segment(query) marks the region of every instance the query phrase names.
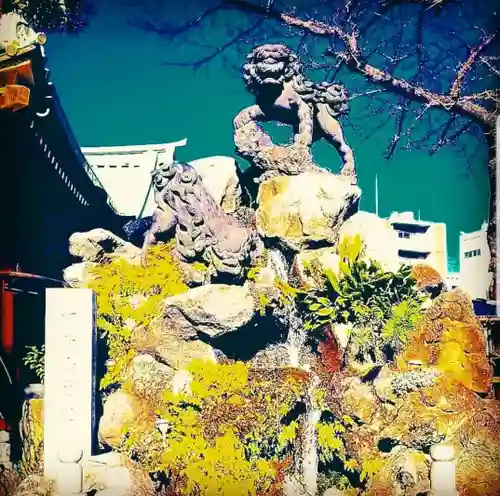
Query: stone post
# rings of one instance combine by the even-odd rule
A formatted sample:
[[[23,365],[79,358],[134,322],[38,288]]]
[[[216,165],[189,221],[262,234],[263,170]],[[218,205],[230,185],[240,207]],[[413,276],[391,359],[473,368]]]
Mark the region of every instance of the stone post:
[[[56,494],[59,496],[67,496],[81,494],[83,490],[83,467],[79,462],[81,461],[83,454],[82,448],[72,447],[69,445],[58,452],[58,458],[59,462],[56,478]]]
[[[76,288],[48,288],[46,292],[45,353],[44,446],[44,474],[46,478],[55,480],[57,485],[67,494],[74,494],[81,485],[81,468],[78,462],[89,458],[92,454],[95,430],[95,348],[96,342],[95,309],[95,299],[92,290]]]
[[[430,453],[432,460],[430,475],[431,493],[434,496],[459,496],[456,487],[456,458],[455,448],[450,444],[436,444],[431,447]]]

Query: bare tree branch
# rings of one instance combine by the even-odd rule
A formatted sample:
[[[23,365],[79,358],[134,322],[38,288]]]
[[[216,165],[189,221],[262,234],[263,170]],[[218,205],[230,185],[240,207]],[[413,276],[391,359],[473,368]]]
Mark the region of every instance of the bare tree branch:
[[[461,66],[458,72],[455,80],[451,88],[450,93],[451,98],[458,98],[462,88],[463,82],[467,74],[476,62],[479,56],[484,50],[496,37],[496,33],[494,33],[489,36],[485,38],[481,44],[476,48],[471,50],[471,52],[468,58]]]
[[[321,37],[331,37],[339,39],[344,43],[345,51],[340,55],[349,69],[362,75],[374,84],[383,86],[395,93],[402,95],[412,100],[436,107],[440,107],[444,109],[472,119],[488,127],[495,126],[495,114],[484,107],[475,103],[473,98],[455,98],[451,96],[432,92],[420,86],[412,84],[404,79],[397,78],[387,72],[369,64],[359,48],[358,35],[357,31],[346,32],[341,27],[314,20],[307,20],[272,9],[266,9],[258,5],[250,3],[246,0],[227,0],[227,4],[243,10],[275,19],[287,25]],[[334,55],[336,58],[339,54],[328,51],[325,55]]]
[[[204,20],[220,11],[225,7],[223,2],[206,9],[199,15],[195,18],[180,26],[175,28],[169,25],[160,26],[156,24],[156,22],[152,20],[142,20],[136,19],[129,21],[129,25],[151,32],[154,32],[162,36],[173,38],[189,31],[201,24]]]
[[[499,78],[500,78],[500,70],[494,67],[493,66],[490,62],[491,56],[490,58],[484,57],[480,57],[480,59],[479,59],[490,71],[493,75]]]

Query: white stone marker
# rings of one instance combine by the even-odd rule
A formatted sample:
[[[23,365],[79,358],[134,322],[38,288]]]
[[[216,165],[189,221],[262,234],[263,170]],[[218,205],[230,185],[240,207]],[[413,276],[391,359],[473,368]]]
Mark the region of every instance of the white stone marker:
[[[450,444],[437,444],[430,447],[430,453],[432,460],[430,473],[431,493],[434,496],[458,496],[456,485],[456,455],[454,447]]]
[[[92,452],[95,428],[95,360],[96,330],[95,297],[91,289],[57,288],[48,288],[46,292],[45,349],[44,441],[44,473],[46,477],[57,481],[62,478],[68,451],[81,453],[83,460],[91,456]],[[72,486],[68,481],[61,481],[63,486]]]

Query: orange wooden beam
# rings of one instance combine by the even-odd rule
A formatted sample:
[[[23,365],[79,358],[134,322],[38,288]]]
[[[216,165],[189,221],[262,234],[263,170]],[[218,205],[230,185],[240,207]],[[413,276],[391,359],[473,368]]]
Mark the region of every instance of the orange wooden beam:
[[[19,79],[23,80],[30,84],[34,83],[31,61],[30,60],[7,66],[0,68],[0,109],[7,109],[15,111],[28,106],[30,101],[30,89],[26,86],[19,84]]]
[[[28,106],[30,101],[30,90],[28,87],[20,85],[8,85],[3,88],[0,88],[0,109],[9,109],[15,111]]]
[[[18,82],[18,77],[22,78],[31,84],[34,84],[34,78],[32,70],[31,60],[28,60],[12,65],[7,65],[0,68],[0,86],[15,84]]]

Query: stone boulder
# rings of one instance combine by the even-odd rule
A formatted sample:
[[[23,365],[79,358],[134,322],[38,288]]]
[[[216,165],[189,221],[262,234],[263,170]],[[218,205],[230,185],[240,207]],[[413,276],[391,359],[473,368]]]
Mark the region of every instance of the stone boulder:
[[[335,487],[329,487],[323,494],[323,496],[345,496],[345,492],[344,492],[339,489]]]
[[[182,370],[186,368],[192,360],[204,360],[215,361],[216,355],[214,348],[209,344],[200,340],[188,329],[185,333],[179,328],[170,326],[169,322],[160,317],[151,323],[147,329],[139,328],[134,331],[131,342],[133,347],[141,353],[148,353],[153,355],[158,361],[174,370]]]
[[[121,444],[123,440],[123,425],[132,423],[138,419],[141,413],[141,407],[139,399],[123,391],[117,391],[110,394],[106,399],[104,403],[102,416],[99,423],[99,441],[103,444],[113,448],[118,448]]]
[[[141,252],[139,248],[115,235],[111,232],[101,228],[97,228],[87,232],[77,232],[71,235],[69,242],[69,250],[70,254],[81,259],[84,262],[95,262],[99,263],[109,259],[119,257],[124,259],[131,263],[140,263]]]
[[[377,397],[373,394],[372,389],[369,384],[363,382],[357,377],[348,377],[344,382],[343,387],[345,388],[343,394],[343,409],[344,413],[368,425],[373,419],[379,404]]]
[[[63,279],[70,287],[77,288],[81,288],[86,287],[89,281],[92,277],[91,271],[97,267],[98,263],[86,261],[88,262],[80,262],[72,265],[63,270]]]
[[[393,380],[396,375],[394,371],[390,369],[388,365],[384,365],[379,372],[373,382],[373,386],[377,397],[381,402],[396,403],[397,401],[393,388]]]
[[[469,496],[496,496],[500,494],[500,402],[493,400],[481,401],[481,407],[469,417],[468,421],[464,424],[455,440],[455,446],[457,450],[457,489],[459,494]]]
[[[139,330],[134,331],[133,345],[136,349],[152,352],[164,363],[176,370],[185,368],[192,359],[205,359],[214,360],[216,355],[213,347],[218,347],[221,338],[237,333],[249,325],[257,314],[256,303],[249,284],[242,286],[218,284],[209,284],[204,286],[193,288],[182,294],[166,298],[162,315],[149,326],[147,331]]]
[[[227,213],[234,213],[241,203],[242,199],[242,192],[238,175],[236,162],[234,158],[223,156],[215,156],[200,159],[189,162],[190,165],[194,167],[200,176],[204,185],[216,202]]]
[[[418,289],[428,292],[432,297],[436,297],[444,291],[445,287],[445,282],[439,272],[429,265],[423,264],[417,264],[412,267],[412,276],[416,281]]]
[[[416,331],[412,335],[403,357],[408,361],[413,360],[421,361],[424,366],[435,366],[437,370],[445,373],[473,391],[484,393],[490,392],[492,382],[492,368],[486,355],[486,343],[484,330],[473,311],[472,302],[465,292],[458,290],[442,294],[434,300],[430,308],[425,312],[423,320]]]
[[[118,496],[122,494],[125,496],[154,496],[155,492],[153,484],[148,475],[135,463],[122,457],[119,453],[111,451],[107,453],[92,456],[88,459],[83,461],[84,485],[84,493],[93,492],[97,490],[97,494],[101,495]]]
[[[255,314],[255,302],[248,286],[237,286],[221,284],[211,284],[192,289],[182,294],[170,297],[165,301],[163,317],[170,326],[180,328],[183,332],[194,336],[201,334],[209,338],[216,338],[235,331],[248,324]]]
[[[381,439],[390,440],[390,444],[400,445],[419,450],[428,450],[432,445],[447,441],[463,428],[463,424],[466,419],[481,407],[481,399],[474,393],[453,379],[442,375],[435,380],[433,385],[408,392],[399,398],[396,403],[396,415],[391,422],[383,425],[379,435]]]
[[[129,382],[133,390],[134,394],[141,398],[151,399],[153,401],[159,397],[163,393],[165,386],[172,381],[175,371],[170,367],[158,362],[151,354],[139,354],[133,358],[127,371],[126,378]]]
[[[252,368],[261,369],[275,369],[289,366],[290,360],[290,353],[289,346],[283,343],[273,344],[262,350],[255,355],[251,361]]]
[[[336,252],[336,248],[332,247],[326,247],[313,250],[305,250],[300,252],[295,255],[291,270],[292,276],[300,286],[306,289],[313,289],[320,288],[323,284],[323,278],[326,271],[330,270],[338,275],[340,258]]]
[[[339,234],[340,241],[345,237],[360,236],[363,246],[362,256],[368,259],[372,259],[380,263],[383,268],[388,271],[396,272],[400,265],[398,254],[398,236],[396,232],[388,221],[379,217],[375,214],[367,212],[357,212],[351,217],[341,226]]]
[[[287,247],[297,251],[313,246],[317,243],[326,243],[333,244],[337,241],[341,225],[357,210],[361,191],[357,186],[352,186],[348,180],[337,175],[324,171],[308,171],[294,176],[277,176],[262,182],[260,186],[257,200],[259,205],[256,214],[257,231],[264,237],[279,240]]]
[[[430,489],[430,481],[429,477],[430,463],[425,454],[419,451],[409,449],[401,448],[395,450],[385,459],[382,468],[370,479],[366,493],[367,496],[378,496],[383,494],[385,496],[417,496],[421,494],[427,494]]]

